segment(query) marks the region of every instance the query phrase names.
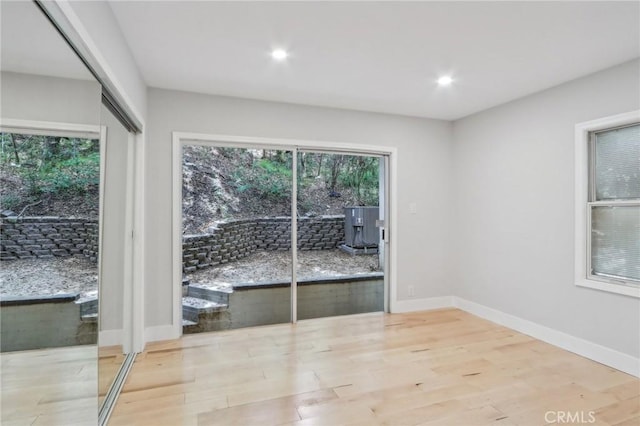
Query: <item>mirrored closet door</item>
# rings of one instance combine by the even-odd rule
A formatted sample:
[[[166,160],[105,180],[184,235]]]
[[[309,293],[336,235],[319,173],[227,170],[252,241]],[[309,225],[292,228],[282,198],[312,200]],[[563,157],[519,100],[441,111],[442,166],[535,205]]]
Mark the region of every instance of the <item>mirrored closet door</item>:
[[[1,423],[41,425],[70,424],[97,424],[99,408],[103,400],[113,401],[112,383],[117,383],[130,348],[131,243],[132,189],[133,150],[130,133],[103,104],[103,87],[66,42],[36,2],[0,2],[1,28],[0,190],[1,236],[0,281]]]

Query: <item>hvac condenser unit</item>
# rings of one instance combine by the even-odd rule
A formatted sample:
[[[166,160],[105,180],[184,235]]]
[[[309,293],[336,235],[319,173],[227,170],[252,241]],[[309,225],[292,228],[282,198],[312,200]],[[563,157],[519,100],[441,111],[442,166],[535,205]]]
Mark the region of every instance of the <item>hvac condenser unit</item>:
[[[340,247],[351,254],[373,254],[378,252],[379,232],[375,222],[379,219],[379,206],[359,206],[357,207],[344,207],[345,221],[344,227],[345,229],[345,244]]]

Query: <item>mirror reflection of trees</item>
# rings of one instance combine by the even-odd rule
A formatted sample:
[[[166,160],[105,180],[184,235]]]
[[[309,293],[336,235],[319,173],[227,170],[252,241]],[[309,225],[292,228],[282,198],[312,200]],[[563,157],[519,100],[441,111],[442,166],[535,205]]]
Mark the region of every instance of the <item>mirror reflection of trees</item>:
[[[4,210],[11,210],[20,215],[46,215],[71,216],[80,213],[84,216],[98,218],[98,198],[100,178],[100,156],[98,140],[21,134],[17,133],[2,133],[0,139],[0,202]]]

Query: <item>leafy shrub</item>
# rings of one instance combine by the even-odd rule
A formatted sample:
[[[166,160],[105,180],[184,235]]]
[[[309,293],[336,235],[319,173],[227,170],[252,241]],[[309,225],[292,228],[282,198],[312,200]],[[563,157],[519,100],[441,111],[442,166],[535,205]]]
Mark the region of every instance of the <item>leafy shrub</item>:
[[[0,209],[5,210],[11,210],[17,207],[21,204],[22,200],[20,196],[13,194],[7,194],[0,197]]]
[[[253,167],[245,167],[235,169],[232,176],[236,190],[240,193],[244,193],[252,197],[268,200],[276,202],[289,200],[291,193],[291,185],[292,173],[290,169],[284,164],[267,159],[261,159],[255,163]]]
[[[39,174],[40,186],[40,191],[44,193],[70,193],[83,194],[97,191],[99,186],[100,178],[99,153],[92,153],[86,156],[72,158],[54,163],[48,167],[41,170]]]
[[[22,183],[22,190],[17,192],[2,190],[2,196],[17,206],[29,202],[33,199],[43,195],[58,195],[97,193],[99,187],[100,171],[100,162],[99,145],[97,140],[6,133],[2,133],[0,140],[0,165],[2,169],[3,176],[18,181]]]

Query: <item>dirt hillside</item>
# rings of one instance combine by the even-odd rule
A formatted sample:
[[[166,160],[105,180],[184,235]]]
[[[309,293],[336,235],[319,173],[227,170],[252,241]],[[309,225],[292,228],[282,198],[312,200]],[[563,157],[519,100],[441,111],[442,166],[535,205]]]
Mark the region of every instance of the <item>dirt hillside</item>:
[[[183,158],[183,233],[188,234],[203,232],[215,222],[221,220],[268,216],[289,216],[291,212],[290,180],[285,182],[286,186],[279,197],[266,196],[255,188],[255,183],[264,178],[253,165],[261,155],[261,150],[235,150],[194,146],[184,148]],[[339,186],[332,194],[328,189],[326,179],[322,176],[304,178],[299,184],[298,215],[315,215],[342,214],[344,206],[358,205],[352,189]],[[247,181],[253,185],[244,185]]]

